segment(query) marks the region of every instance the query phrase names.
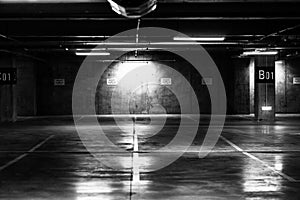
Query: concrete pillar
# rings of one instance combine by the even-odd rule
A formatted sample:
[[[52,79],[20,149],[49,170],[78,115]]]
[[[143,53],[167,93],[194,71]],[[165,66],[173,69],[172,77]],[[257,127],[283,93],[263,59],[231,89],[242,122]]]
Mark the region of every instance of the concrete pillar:
[[[0,83],[0,122],[12,122],[16,121],[17,117],[16,99],[16,86],[14,85],[1,85]],[[14,61],[12,57],[8,55],[0,55],[0,68],[10,68],[15,67],[14,65]]]
[[[272,121],[276,120],[275,119],[275,56],[265,55],[261,56],[256,56],[255,59],[255,101],[254,99],[255,107],[255,116],[257,120]]]

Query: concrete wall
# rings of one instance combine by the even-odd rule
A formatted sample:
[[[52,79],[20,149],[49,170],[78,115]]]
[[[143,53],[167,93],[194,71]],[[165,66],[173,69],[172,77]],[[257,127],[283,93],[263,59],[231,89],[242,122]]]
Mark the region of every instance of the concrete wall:
[[[0,67],[17,67],[18,71],[18,80],[17,85],[13,86],[5,85],[0,85],[0,121],[15,121],[17,114],[21,116],[42,115],[67,115],[72,114],[72,91],[75,78],[78,70],[83,60],[83,57],[60,57],[54,56],[48,59],[50,63],[41,63],[28,58],[20,57],[2,53],[0,56]],[[230,55],[225,52],[210,52],[220,71],[224,81],[227,94],[228,114],[247,114],[253,112],[253,92],[251,88],[251,79],[255,78],[251,74],[251,60],[247,59],[232,59]],[[300,85],[293,85],[293,77],[300,77],[300,58],[296,58],[276,62],[276,113],[300,113]],[[151,76],[158,80],[164,76],[168,76],[174,80],[178,79],[171,73],[164,69],[164,65],[171,67],[182,74],[186,79],[190,81],[198,98],[201,113],[210,113],[210,99],[207,87],[202,85],[202,78],[185,60],[165,54],[155,55],[141,55],[144,59],[161,60],[171,60],[154,63],[156,67]],[[174,94],[164,87],[158,87],[152,90],[150,85],[145,85],[138,89],[138,94],[133,95],[129,111],[139,113],[148,112],[157,112],[178,113],[180,109],[178,101]],[[91,105],[95,103],[96,109],[99,114],[106,114],[111,113],[111,108],[110,101],[112,94],[112,88],[106,86],[106,79],[110,76],[114,76],[117,72],[118,65],[109,67],[99,83],[95,101],[91,101]],[[115,102],[114,105],[119,105],[120,110],[122,107],[122,101],[127,102],[130,95],[123,87],[116,90],[118,94],[120,102]],[[65,85],[61,86],[54,86],[53,79],[65,79]],[[191,91],[185,91],[188,98]],[[159,105],[163,106],[165,110],[161,109]],[[196,106],[191,103],[191,107]]]
[[[191,90],[184,84],[185,80],[190,81],[191,77],[192,66],[187,62],[180,58],[168,53],[160,53],[159,59],[156,54],[141,55],[137,58],[134,57],[134,53],[129,53],[120,59],[131,60],[137,59],[150,60],[155,60],[149,62],[135,61],[113,64],[107,69],[102,77],[98,86],[96,104],[98,113],[110,114],[114,110],[114,113],[125,113],[129,111],[131,113],[167,113],[172,114],[177,113],[181,113],[179,103],[177,97],[172,91],[176,90],[188,100],[191,96]],[[107,85],[107,78],[114,78],[121,79],[118,85],[112,86]],[[160,85],[161,78],[171,78],[172,84],[168,87]],[[188,113],[193,113],[193,102],[189,102],[189,108]],[[201,102],[207,109],[207,105],[209,102],[209,98]],[[115,109],[111,107],[115,105]]]
[[[0,100],[1,104],[0,109],[0,122],[9,122],[17,120],[17,116],[32,116],[36,115],[37,106],[36,101],[36,76],[35,69],[38,62],[35,60],[21,56],[18,56],[6,53],[0,53],[0,68],[17,68],[17,84],[13,85],[0,85]]]
[[[51,60],[48,65],[40,66],[37,71],[38,77],[38,83],[37,87],[38,95],[37,99],[38,105],[38,115],[51,115],[72,114],[72,90],[74,81],[78,70],[82,62],[83,57],[76,57],[62,58],[53,56],[47,60]],[[227,94],[228,113],[249,113],[249,109],[247,105],[247,96],[245,90],[247,90],[247,77],[241,79],[239,73],[245,73],[245,63],[241,67],[236,73],[232,73],[234,69],[240,67],[231,57],[231,55],[223,51],[215,52],[209,52],[217,65],[220,71],[224,81]],[[167,72],[163,70],[163,65],[168,66],[178,71],[188,80],[190,80],[199,101],[200,109],[202,113],[210,113],[210,98],[206,86],[202,85],[202,77],[184,60],[178,57],[174,59],[174,55],[162,54],[161,52],[154,55],[140,55],[138,59],[162,60],[166,60],[161,62],[157,60],[156,64],[157,68],[152,76],[157,78],[161,78]],[[136,111],[131,108],[132,112],[149,112],[149,98],[157,105],[160,104],[165,108],[168,113],[178,113],[180,108],[174,94],[163,87],[158,87],[150,95],[146,94],[147,86],[140,88],[140,94],[134,97],[135,102],[140,102],[135,105]],[[106,80],[109,76],[113,76],[117,73],[118,65],[110,66],[100,81],[96,96],[95,104],[98,114],[106,114],[111,113],[111,108],[110,101],[112,94],[113,88],[106,86]],[[120,101],[127,102],[129,94],[124,89],[117,89]],[[65,79],[65,86],[54,86],[53,80],[58,78]],[[122,102],[114,103],[122,109]],[[160,112],[160,108],[156,107],[156,112]],[[243,100],[236,97],[243,95]],[[239,87],[235,87],[234,83],[238,83]],[[172,80],[177,80],[174,76]],[[239,79],[236,82],[235,77]],[[94,103],[91,100],[91,105]],[[166,62],[167,59],[171,61]]]
[[[83,59],[74,58],[70,58],[52,57],[49,58],[50,62],[41,66],[37,70],[37,83],[38,81],[37,90],[37,109],[38,115],[72,115],[72,93],[74,81],[78,70]],[[54,79],[64,79],[65,83],[64,85],[54,85]]]
[[[275,105],[276,113],[300,113],[300,85],[293,85],[293,77],[300,77],[300,58],[293,58],[295,59],[279,60],[275,62],[275,75],[276,73],[275,82],[275,96],[276,94]],[[249,64],[250,78],[250,113],[254,113],[254,63],[251,59]]]
[[[16,86],[14,85],[0,85],[0,122],[10,122],[15,121],[17,116],[16,101]],[[15,68],[15,63],[14,59],[11,55],[4,53],[0,53],[0,68]]]
[[[233,109],[233,113],[236,114],[249,114],[250,112],[250,83],[249,85],[250,80],[249,71],[249,67],[250,59],[244,58],[242,59],[234,59],[234,84],[233,105],[234,103]],[[254,94],[253,96],[253,101],[254,99]]]
[[[294,85],[293,82],[293,78],[296,77],[300,77],[300,59],[298,58],[293,58],[295,59],[290,59],[283,61],[278,61],[275,66],[276,68],[276,112],[281,113],[300,113],[300,85]]]
[[[17,68],[17,86],[16,84],[17,92],[17,112],[18,116],[32,116],[36,115],[37,106],[36,105],[36,61],[27,58],[21,57],[16,57],[15,60],[15,65]]]

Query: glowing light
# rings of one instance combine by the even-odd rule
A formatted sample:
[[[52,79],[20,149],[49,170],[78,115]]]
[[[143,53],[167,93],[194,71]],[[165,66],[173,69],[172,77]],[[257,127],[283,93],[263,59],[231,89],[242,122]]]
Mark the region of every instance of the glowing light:
[[[78,56],[107,56],[111,54],[108,52],[76,52],[75,54]]]
[[[152,62],[146,63],[126,62],[120,64],[116,72],[116,76],[115,77],[120,84],[119,85],[123,90],[130,91],[142,92],[144,90],[136,90],[137,85],[138,86],[145,86],[144,83],[158,82],[159,77],[157,77],[157,72],[156,67]]]
[[[157,48],[156,46],[173,45],[194,45],[196,46],[200,44],[213,45],[227,44],[230,45],[237,44],[233,42],[232,42],[210,41],[212,42],[206,41],[198,41],[200,42],[192,41],[180,41],[176,42],[146,42],[148,43],[143,42],[139,42],[138,45],[139,45],[138,47],[134,47],[134,49],[138,48],[140,49],[145,48],[149,48],[149,46],[153,46]],[[116,46],[119,48],[121,48],[117,46],[136,46],[137,44],[138,43],[128,42],[86,42],[85,45],[107,45]]]
[[[265,111],[271,111],[272,110],[272,106],[262,106],[262,110]]]
[[[246,159],[244,164],[243,171],[243,180],[244,178],[243,188],[244,192],[280,192],[282,189],[282,177],[270,174],[268,170],[258,162],[256,160],[250,159]],[[280,164],[281,160],[278,159],[278,165]],[[276,163],[276,159],[275,157],[275,161]]]
[[[278,155],[276,155],[275,158],[275,163],[274,168],[278,171],[282,171],[283,169],[282,156]]]
[[[279,61],[275,61],[275,80],[276,98],[276,102],[285,102],[285,98],[283,98],[287,95],[285,93],[286,87],[286,75],[285,70],[286,72],[285,65],[285,61],[281,61],[283,60]],[[276,108],[277,112],[285,112],[286,110],[286,108],[281,108],[281,106],[279,106]]]
[[[174,37],[173,40],[176,41],[224,41],[225,39],[225,37]]]
[[[76,192],[80,194],[92,194],[105,193],[109,193],[113,192],[113,191],[112,187],[103,181],[102,182],[98,181],[93,181],[89,182],[84,182],[78,183],[77,187],[76,188]]]
[[[252,114],[254,111],[254,102],[255,80],[255,75],[254,71],[256,70],[254,70],[255,60],[253,59],[250,60],[249,69],[249,74],[250,90],[250,106],[251,104],[250,110]]]
[[[254,50],[256,51],[249,51],[243,52],[242,56],[243,55],[244,56],[248,56],[263,55],[277,55],[278,53],[278,51],[260,51]]]

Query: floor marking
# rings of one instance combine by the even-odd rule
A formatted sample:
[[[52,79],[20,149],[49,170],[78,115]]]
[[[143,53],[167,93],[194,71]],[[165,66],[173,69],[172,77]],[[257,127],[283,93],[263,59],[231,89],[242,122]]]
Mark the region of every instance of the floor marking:
[[[132,162],[132,176],[130,186],[130,199],[134,199],[133,196],[134,194],[136,198],[138,198],[139,192],[140,173],[139,168],[139,159],[138,140],[138,136],[136,130],[136,117],[133,122],[133,143]]]
[[[38,144],[36,145],[28,151],[25,153],[10,161],[4,165],[0,167],[0,172],[10,166],[19,161],[28,155],[33,152],[44,144],[49,140],[55,136],[53,135],[52,135],[48,137],[44,140]]]
[[[222,136],[219,137],[231,146],[238,151],[254,160],[255,160],[261,163],[261,164],[269,169],[275,173],[280,175],[281,176],[291,182],[298,182],[298,181],[291,177],[277,170],[273,167],[272,167],[265,162],[261,160],[255,156],[245,151],[239,147],[235,144],[230,141],[224,137]]]
[[[84,118],[86,116],[82,116],[76,121],[78,122]]]
[[[134,127],[133,134],[133,151],[135,152],[139,151],[138,148],[138,137],[136,133],[135,129]],[[135,124],[134,125],[135,127]]]
[[[123,154],[121,153],[127,154],[127,152],[121,151],[89,151],[83,150],[81,151],[35,151],[34,153],[38,154],[38,153],[42,154],[46,153],[57,154],[88,154],[92,153],[97,154],[109,154],[114,153]],[[300,153],[300,150],[278,150],[274,149],[276,150],[247,150],[248,153],[266,153],[270,154],[281,153]],[[207,152],[210,153],[237,153],[237,151],[235,150],[212,150],[210,151],[200,151],[205,153]],[[29,153],[29,151],[0,151],[0,153]],[[149,150],[138,150],[140,151],[136,151],[136,153],[143,154],[150,153],[153,151]],[[170,151],[164,150],[166,151],[160,151],[158,152],[167,153],[174,153],[183,152],[181,151],[174,150]],[[199,153],[199,150],[186,150],[185,153]]]

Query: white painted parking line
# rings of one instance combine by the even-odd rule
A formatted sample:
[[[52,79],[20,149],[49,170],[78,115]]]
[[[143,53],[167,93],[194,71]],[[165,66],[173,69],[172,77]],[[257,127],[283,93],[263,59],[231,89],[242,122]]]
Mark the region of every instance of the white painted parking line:
[[[132,163],[132,177],[130,185],[130,198],[131,200],[136,199],[138,199],[139,193],[140,174],[139,165],[139,157],[138,138],[138,134],[136,131],[136,118],[134,119],[133,128],[133,144]]]
[[[10,166],[14,164],[19,161],[25,157],[30,153],[33,152],[44,144],[49,140],[55,136],[53,135],[52,135],[48,137],[44,140],[38,144],[36,145],[28,151],[25,153],[10,161],[4,165],[0,167],[0,172]]]
[[[135,129],[134,127],[133,134],[133,150],[134,152],[138,152],[139,151],[138,144],[138,138],[137,134],[135,130]],[[135,124],[134,125],[135,127]]]
[[[273,167],[272,167],[265,162],[261,160],[255,156],[245,151],[238,146],[227,139],[223,136],[220,136],[220,138],[231,146],[238,151],[252,159],[262,164],[262,165],[266,167],[275,173],[281,176],[291,182],[298,182],[297,180],[277,170]]]
[[[78,122],[84,118],[86,116],[82,116],[76,121]]]
[[[133,178],[132,180],[134,184],[139,182],[140,178],[139,167],[139,155],[138,140],[138,136],[135,127],[136,125],[134,121],[133,128],[133,153],[132,158]]]

